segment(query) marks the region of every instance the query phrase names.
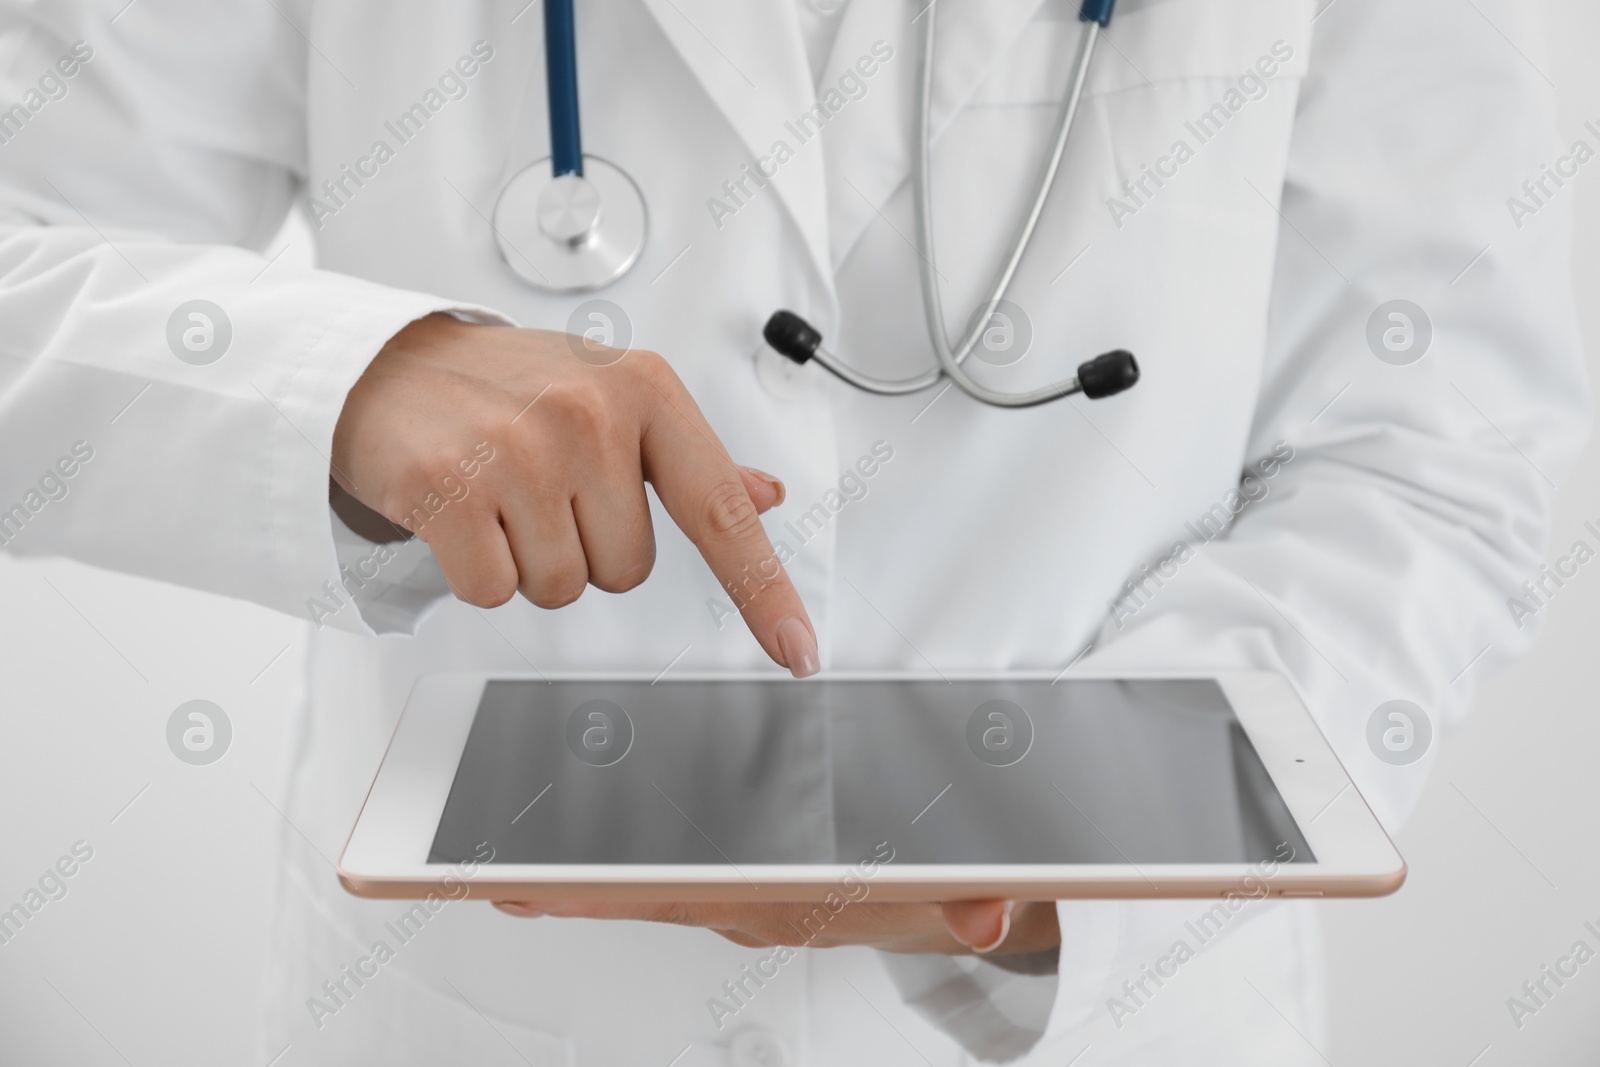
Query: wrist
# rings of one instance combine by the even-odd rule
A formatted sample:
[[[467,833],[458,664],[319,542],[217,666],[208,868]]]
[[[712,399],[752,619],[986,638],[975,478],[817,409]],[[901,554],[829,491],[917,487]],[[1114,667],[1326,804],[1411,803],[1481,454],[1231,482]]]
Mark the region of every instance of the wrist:
[[[396,396],[405,397],[409,386],[432,375],[432,367],[443,362],[440,354],[461,345],[464,331],[486,328],[438,310],[408,322],[387,339],[348,391],[333,430],[330,463],[330,504],[351,529],[373,540],[383,540],[364,530],[379,531],[378,524],[388,522],[373,506],[377,501],[361,490],[363,458],[371,460],[375,447],[392,446]]]
[[[402,352],[450,344],[474,331],[486,328],[489,324],[468,321],[446,311],[436,311],[408,323],[390,338],[379,351],[374,361]]]

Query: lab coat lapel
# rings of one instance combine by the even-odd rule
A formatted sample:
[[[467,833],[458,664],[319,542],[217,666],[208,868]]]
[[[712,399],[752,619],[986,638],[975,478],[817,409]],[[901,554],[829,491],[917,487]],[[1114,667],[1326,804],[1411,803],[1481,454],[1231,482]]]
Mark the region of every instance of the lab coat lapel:
[[[793,0],[643,0],[666,35],[735,130],[750,154],[752,171],[760,158],[773,156],[775,141],[794,143],[785,126],[815,103],[815,94]],[[827,249],[827,209],[822,150],[801,145],[780,167],[763,192],[746,183],[756,196],[777,194],[798,227],[823,287],[831,292],[832,276]],[[737,181],[742,175],[737,173],[726,176]]]
[[[827,127],[826,189],[829,205],[829,246],[835,270],[885,203],[911,173],[915,134],[913,124],[926,0],[851,0],[826,67],[822,87],[834,86],[880,40],[893,47],[893,56],[868,80],[868,93],[836,114]],[[940,132],[980,85],[1044,0],[938,0],[932,126],[935,146]]]

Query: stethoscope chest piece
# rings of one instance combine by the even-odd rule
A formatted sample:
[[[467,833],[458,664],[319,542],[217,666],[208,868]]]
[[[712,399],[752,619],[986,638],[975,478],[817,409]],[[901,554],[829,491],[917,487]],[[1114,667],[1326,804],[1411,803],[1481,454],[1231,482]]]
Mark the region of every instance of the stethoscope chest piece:
[[[511,270],[531,285],[548,292],[569,293],[602,288],[623,277],[639,258],[647,239],[648,215],[641,190],[620,168],[595,156],[583,155],[582,173],[555,174],[551,157],[539,160],[515,175],[502,190],[494,211],[493,226],[500,255]]]

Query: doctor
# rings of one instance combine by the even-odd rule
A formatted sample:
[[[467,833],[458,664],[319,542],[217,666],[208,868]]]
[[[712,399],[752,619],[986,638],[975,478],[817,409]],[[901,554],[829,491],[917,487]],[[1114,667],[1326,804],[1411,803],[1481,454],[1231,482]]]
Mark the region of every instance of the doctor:
[[[1144,379],[1124,396],[1000,411],[952,389],[880,398],[777,355],[760,337],[772,309],[798,310],[865,374],[902,379],[929,369],[912,192],[920,4],[889,0],[626,0],[577,6],[584,148],[633,176],[650,213],[636,265],[602,293],[557,295],[530,288],[501,254],[491,213],[510,178],[549,152],[541,16],[520,0],[451,3],[0,1],[0,440],[6,545],[244,598],[305,618],[310,667],[298,722],[261,1051],[289,1063],[776,1064],[956,1063],[1315,1064],[1326,1049],[1313,909],[1258,906],[1175,971],[1168,959],[1195,902],[859,909],[826,950],[800,950],[763,986],[727,991],[782,935],[770,913],[682,908],[597,922],[553,901],[504,910],[447,904],[401,945],[385,933],[404,908],[345,896],[330,870],[413,678],[431,670],[943,669],[1270,668],[1289,674],[1377,812],[1392,828],[1417,798],[1421,774],[1378,760],[1364,742],[1372,709],[1401,696],[1454,723],[1479,679],[1528,643],[1504,605],[1542,558],[1551,494],[1583,439],[1588,414],[1566,272],[1565,198],[1552,181],[1520,212],[1507,207],[1559,152],[1524,4],[1441,0],[1124,0],[1087,79],[1077,130],[1003,310],[967,367],[988,387],[1016,391],[1063,379],[1094,352],[1136,351]],[[931,104],[933,229],[946,330],[961,335],[1005,259],[1048,150],[1083,24],[1062,0],[943,0]],[[259,253],[292,209],[311,223],[319,269],[295,268]],[[70,500],[46,501],[30,487],[81,441]]]

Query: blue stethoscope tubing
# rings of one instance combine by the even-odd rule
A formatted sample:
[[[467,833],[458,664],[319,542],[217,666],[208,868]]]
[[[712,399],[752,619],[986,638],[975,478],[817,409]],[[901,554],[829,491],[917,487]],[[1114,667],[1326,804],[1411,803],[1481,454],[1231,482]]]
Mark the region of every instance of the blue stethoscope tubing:
[[[641,257],[648,233],[648,213],[641,190],[619,166],[582,151],[573,0],[543,0],[548,108],[551,154],[516,173],[503,187],[491,222],[499,253],[509,269],[532,287],[554,294],[578,293],[604,288],[624,276]]]
[[[577,84],[573,0],[544,0],[546,57],[551,155],[517,174],[503,190],[495,214],[495,229],[502,256],[513,271],[536,287],[557,293],[603,288],[629,271],[642,250],[648,221],[641,192],[620,168],[582,151]],[[881,395],[903,395],[931,388],[946,378],[968,396],[986,404],[1008,408],[1032,407],[1078,393],[1092,399],[1115,395],[1137,384],[1141,372],[1132,353],[1117,349],[1080,364],[1074,377],[1024,392],[1003,392],[978,383],[963,367],[1005,297],[1031,241],[1059,170],[1077,115],[1097,39],[1112,17],[1116,0],[1082,0],[1078,17],[1085,25],[1051,153],[1041,170],[1033,203],[1017,232],[1007,264],[997,275],[982,315],[974,315],[959,344],[952,346],[946,333],[935,263],[931,179],[931,108],[937,0],[925,9],[915,122],[917,134],[912,172],[921,286],[927,330],[938,364],[905,380],[872,377],[849,365],[822,344],[822,335],[794,311],[779,310],[766,321],[763,336],[775,350],[799,364],[815,361],[847,384]]]
[[[583,163],[578,98],[576,38],[572,0],[545,0],[546,65],[552,172],[557,177],[568,174],[583,175]]]

